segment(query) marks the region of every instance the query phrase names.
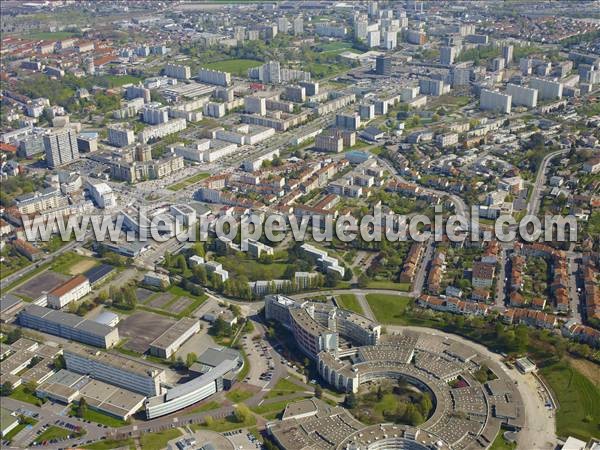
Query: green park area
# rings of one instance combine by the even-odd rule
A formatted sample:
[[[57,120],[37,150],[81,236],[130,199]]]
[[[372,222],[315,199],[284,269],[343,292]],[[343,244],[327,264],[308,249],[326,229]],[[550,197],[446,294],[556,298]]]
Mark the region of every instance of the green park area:
[[[337,297],[337,302],[339,307],[355,312],[359,314],[365,314],[355,294],[343,294]]]
[[[357,419],[366,424],[373,424],[387,422],[406,424],[416,426],[424,422],[434,410],[431,393],[422,392],[401,378],[397,383],[386,381],[373,385],[367,392],[363,391],[356,395],[352,395],[346,398],[347,405]]]
[[[134,449],[136,448],[134,440],[130,438],[131,439],[115,440],[103,440],[86,445],[82,448],[89,450],[108,450],[120,448],[125,448]]]
[[[594,384],[580,372],[573,367],[567,362],[562,361],[547,366],[540,369],[540,373],[550,386],[558,402],[559,406],[556,417],[557,436],[565,438],[571,436],[587,441],[592,436],[599,437],[600,409],[600,388]]]
[[[171,185],[166,188],[172,191],[178,191],[193,185],[197,183],[210,176],[210,174],[208,173],[201,172],[187,178]]]
[[[234,403],[239,403],[244,401],[253,396],[253,393],[249,391],[239,388],[238,388],[228,392],[226,395],[227,399],[228,399]]]
[[[171,429],[155,433],[145,433],[140,436],[140,444],[142,449],[147,450],[161,450],[167,448],[168,441],[178,438],[183,434],[177,429]]]
[[[411,301],[410,297],[388,294],[367,294],[366,298],[373,313],[378,321],[384,324],[401,325],[406,325],[407,321],[404,316],[405,312]]]
[[[36,40],[42,40],[53,41],[66,39],[72,37],[76,35],[76,33],[64,31],[50,32],[36,31],[38,32],[32,32],[22,36],[27,39]]]
[[[203,64],[202,67],[210,69],[228,72],[234,75],[241,76],[246,76],[248,69],[259,66],[263,64],[263,62],[257,60],[247,59],[228,59],[230,60],[225,60]]]
[[[305,392],[305,388],[291,381],[286,378],[281,378],[264,398],[267,399],[275,398],[281,396],[286,396]]]
[[[126,425],[127,423],[121,419],[90,408],[85,408],[85,412],[81,418],[92,422],[111,427],[116,428]],[[77,407],[73,405],[69,415],[73,416],[77,416]]]

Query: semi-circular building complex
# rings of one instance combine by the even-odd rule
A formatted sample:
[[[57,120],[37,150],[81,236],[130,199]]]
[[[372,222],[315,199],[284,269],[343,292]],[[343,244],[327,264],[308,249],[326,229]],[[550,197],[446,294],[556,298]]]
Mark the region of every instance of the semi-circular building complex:
[[[299,303],[279,295],[266,298],[266,318],[275,318],[270,313],[277,311],[278,320],[285,324],[297,337],[300,348],[316,361],[319,373],[326,383],[343,392],[357,392],[362,384],[385,379],[400,379],[430,394],[434,405],[433,413],[424,423],[416,427],[394,424],[382,424],[366,426],[354,419],[347,410],[312,400],[314,407],[304,404],[306,411],[296,412],[294,404],[290,404],[282,420],[269,424],[269,431],[281,446],[290,450],[307,448],[340,449],[484,449],[490,446],[502,426],[518,431],[524,423],[524,409],[518,389],[497,363],[482,355],[471,347],[453,340],[423,332],[407,332],[395,335],[380,335],[380,325],[364,317],[326,304],[306,302]],[[339,422],[338,428],[349,427],[343,434],[326,432],[331,421]],[[480,383],[475,377],[475,373],[487,368],[487,381]],[[364,333],[356,331],[355,324],[364,324]],[[330,340],[323,340],[322,336],[332,336]],[[330,345],[313,345],[319,343]]]

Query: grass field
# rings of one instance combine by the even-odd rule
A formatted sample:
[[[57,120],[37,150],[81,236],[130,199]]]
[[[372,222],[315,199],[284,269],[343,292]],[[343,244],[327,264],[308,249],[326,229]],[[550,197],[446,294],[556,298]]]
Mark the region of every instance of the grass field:
[[[253,396],[253,393],[242,389],[235,389],[231,391],[229,391],[226,395],[226,397],[231,401],[235,403],[239,403],[244,401]]]
[[[410,291],[411,286],[410,283],[400,283],[389,281],[383,281],[373,280],[368,283],[367,287],[373,289],[385,289],[396,290],[406,292]]]
[[[135,444],[133,439],[126,439],[122,440],[104,440],[89,444],[85,445],[83,448],[89,450],[109,450],[117,448],[127,447],[135,449]]]
[[[354,53],[360,54],[361,52],[353,48],[351,43],[347,42],[339,41],[341,42],[334,42],[322,44],[318,45],[320,52],[325,53],[336,54],[340,54],[348,51]]]
[[[289,380],[285,378],[281,378],[264,398],[267,399],[275,398],[279,396],[289,395],[297,393],[304,392],[305,389]]]
[[[25,39],[38,40],[60,40],[75,36],[75,33],[69,32],[43,32],[35,32],[29,33],[23,36]]]
[[[98,264],[96,260],[79,254],[74,252],[67,252],[56,258],[53,263],[51,269],[55,272],[67,275],[75,275],[80,274],[88,270]]]
[[[503,436],[504,430],[501,429],[496,438],[492,444],[490,448],[490,450],[514,450],[516,447],[516,443],[511,443],[505,440]]]
[[[83,418],[84,419],[89,421],[116,428],[126,425],[126,422],[120,419],[90,408],[88,408]],[[76,416],[76,408],[77,407],[73,406],[69,414],[72,416]]]
[[[168,441],[177,438],[183,434],[177,429],[171,429],[160,432],[143,434],[140,437],[140,441],[141,447],[145,450],[160,450],[166,448]]]
[[[9,442],[21,431],[30,425],[33,426],[38,422],[37,420],[30,418],[29,417],[28,422],[24,422],[20,423],[8,433],[7,434],[3,436],[3,439]]]
[[[201,172],[179,182],[171,185],[166,188],[172,191],[178,191],[201,181],[211,175],[208,173]]]
[[[396,295],[384,294],[367,294],[366,297],[370,307],[378,321],[384,324],[402,325],[407,323],[403,317],[405,309],[411,301],[410,297]]]
[[[578,371],[565,362],[559,362],[540,369],[540,373],[550,386],[559,403],[556,419],[557,435],[561,437],[573,436],[583,440],[588,440],[591,436],[599,437],[600,433],[598,426],[600,422],[600,389]]]
[[[193,414],[198,413],[210,411],[216,409],[217,409],[221,406],[218,402],[214,401],[211,401],[207,403],[192,409],[186,411],[185,415]]]
[[[72,432],[66,429],[59,427],[54,426],[50,426],[41,434],[35,439],[34,443],[38,444],[55,439],[63,439],[72,434]]]
[[[283,400],[278,402],[264,403],[261,405],[251,408],[252,411],[264,417],[269,420],[272,420],[278,417],[289,403],[295,402],[310,397],[299,397],[292,400]]]
[[[229,271],[233,272],[239,276],[243,276],[247,277],[249,281],[263,280],[282,279],[288,264],[275,262],[270,264],[264,264],[258,263],[255,259],[247,258],[240,258],[236,256],[225,256],[223,257],[217,257],[216,260],[223,265],[223,268]]]
[[[359,314],[365,314],[357,298],[354,294],[343,294],[338,297],[338,303],[340,307],[355,312]]]
[[[24,386],[19,386],[13,390],[10,396],[11,398],[39,406],[43,401],[36,397],[35,395],[25,391]]]
[[[210,69],[223,71],[228,72],[234,75],[242,76],[246,76],[248,69],[259,66],[263,64],[263,62],[255,60],[245,59],[231,59],[204,64],[202,67]]]
[[[256,418],[252,415],[245,421],[241,423],[233,421],[230,417],[221,419],[215,419],[210,427],[208,427],[204,424],[200,425],[190,425],[190,428],[195,431],[205,429],[209,429],[213,431],[221,433],[224,432],[241,428],[245,428],[253,426],[256,424]]]

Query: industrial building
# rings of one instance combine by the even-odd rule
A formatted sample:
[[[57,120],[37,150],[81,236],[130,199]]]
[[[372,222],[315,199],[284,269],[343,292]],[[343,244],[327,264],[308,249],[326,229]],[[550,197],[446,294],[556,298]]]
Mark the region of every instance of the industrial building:
[[[79,342],[103,348],[109,348],[117,344],[119,340],[119,336],[118,329],[99,324],[93,321],[84,319],[76,315],[53,310],[45,307],[39,306],[31,303],[18,314],[19,325],[29,328]]]
[[[153,355],[166,359],[170,358],[179,348],[180,346],[192,336],[200,331],[200,324],[198,320],[193,318],[182,318],[170,327],[150,344],[149,352]]]

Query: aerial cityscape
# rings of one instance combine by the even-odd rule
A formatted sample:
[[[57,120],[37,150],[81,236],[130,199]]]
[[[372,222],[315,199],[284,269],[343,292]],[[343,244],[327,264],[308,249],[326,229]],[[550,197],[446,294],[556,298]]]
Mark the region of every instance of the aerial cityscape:
[[[339,0],[2,0],[0,11],[0,448],[191,450],[600,450],[600,0]]]

